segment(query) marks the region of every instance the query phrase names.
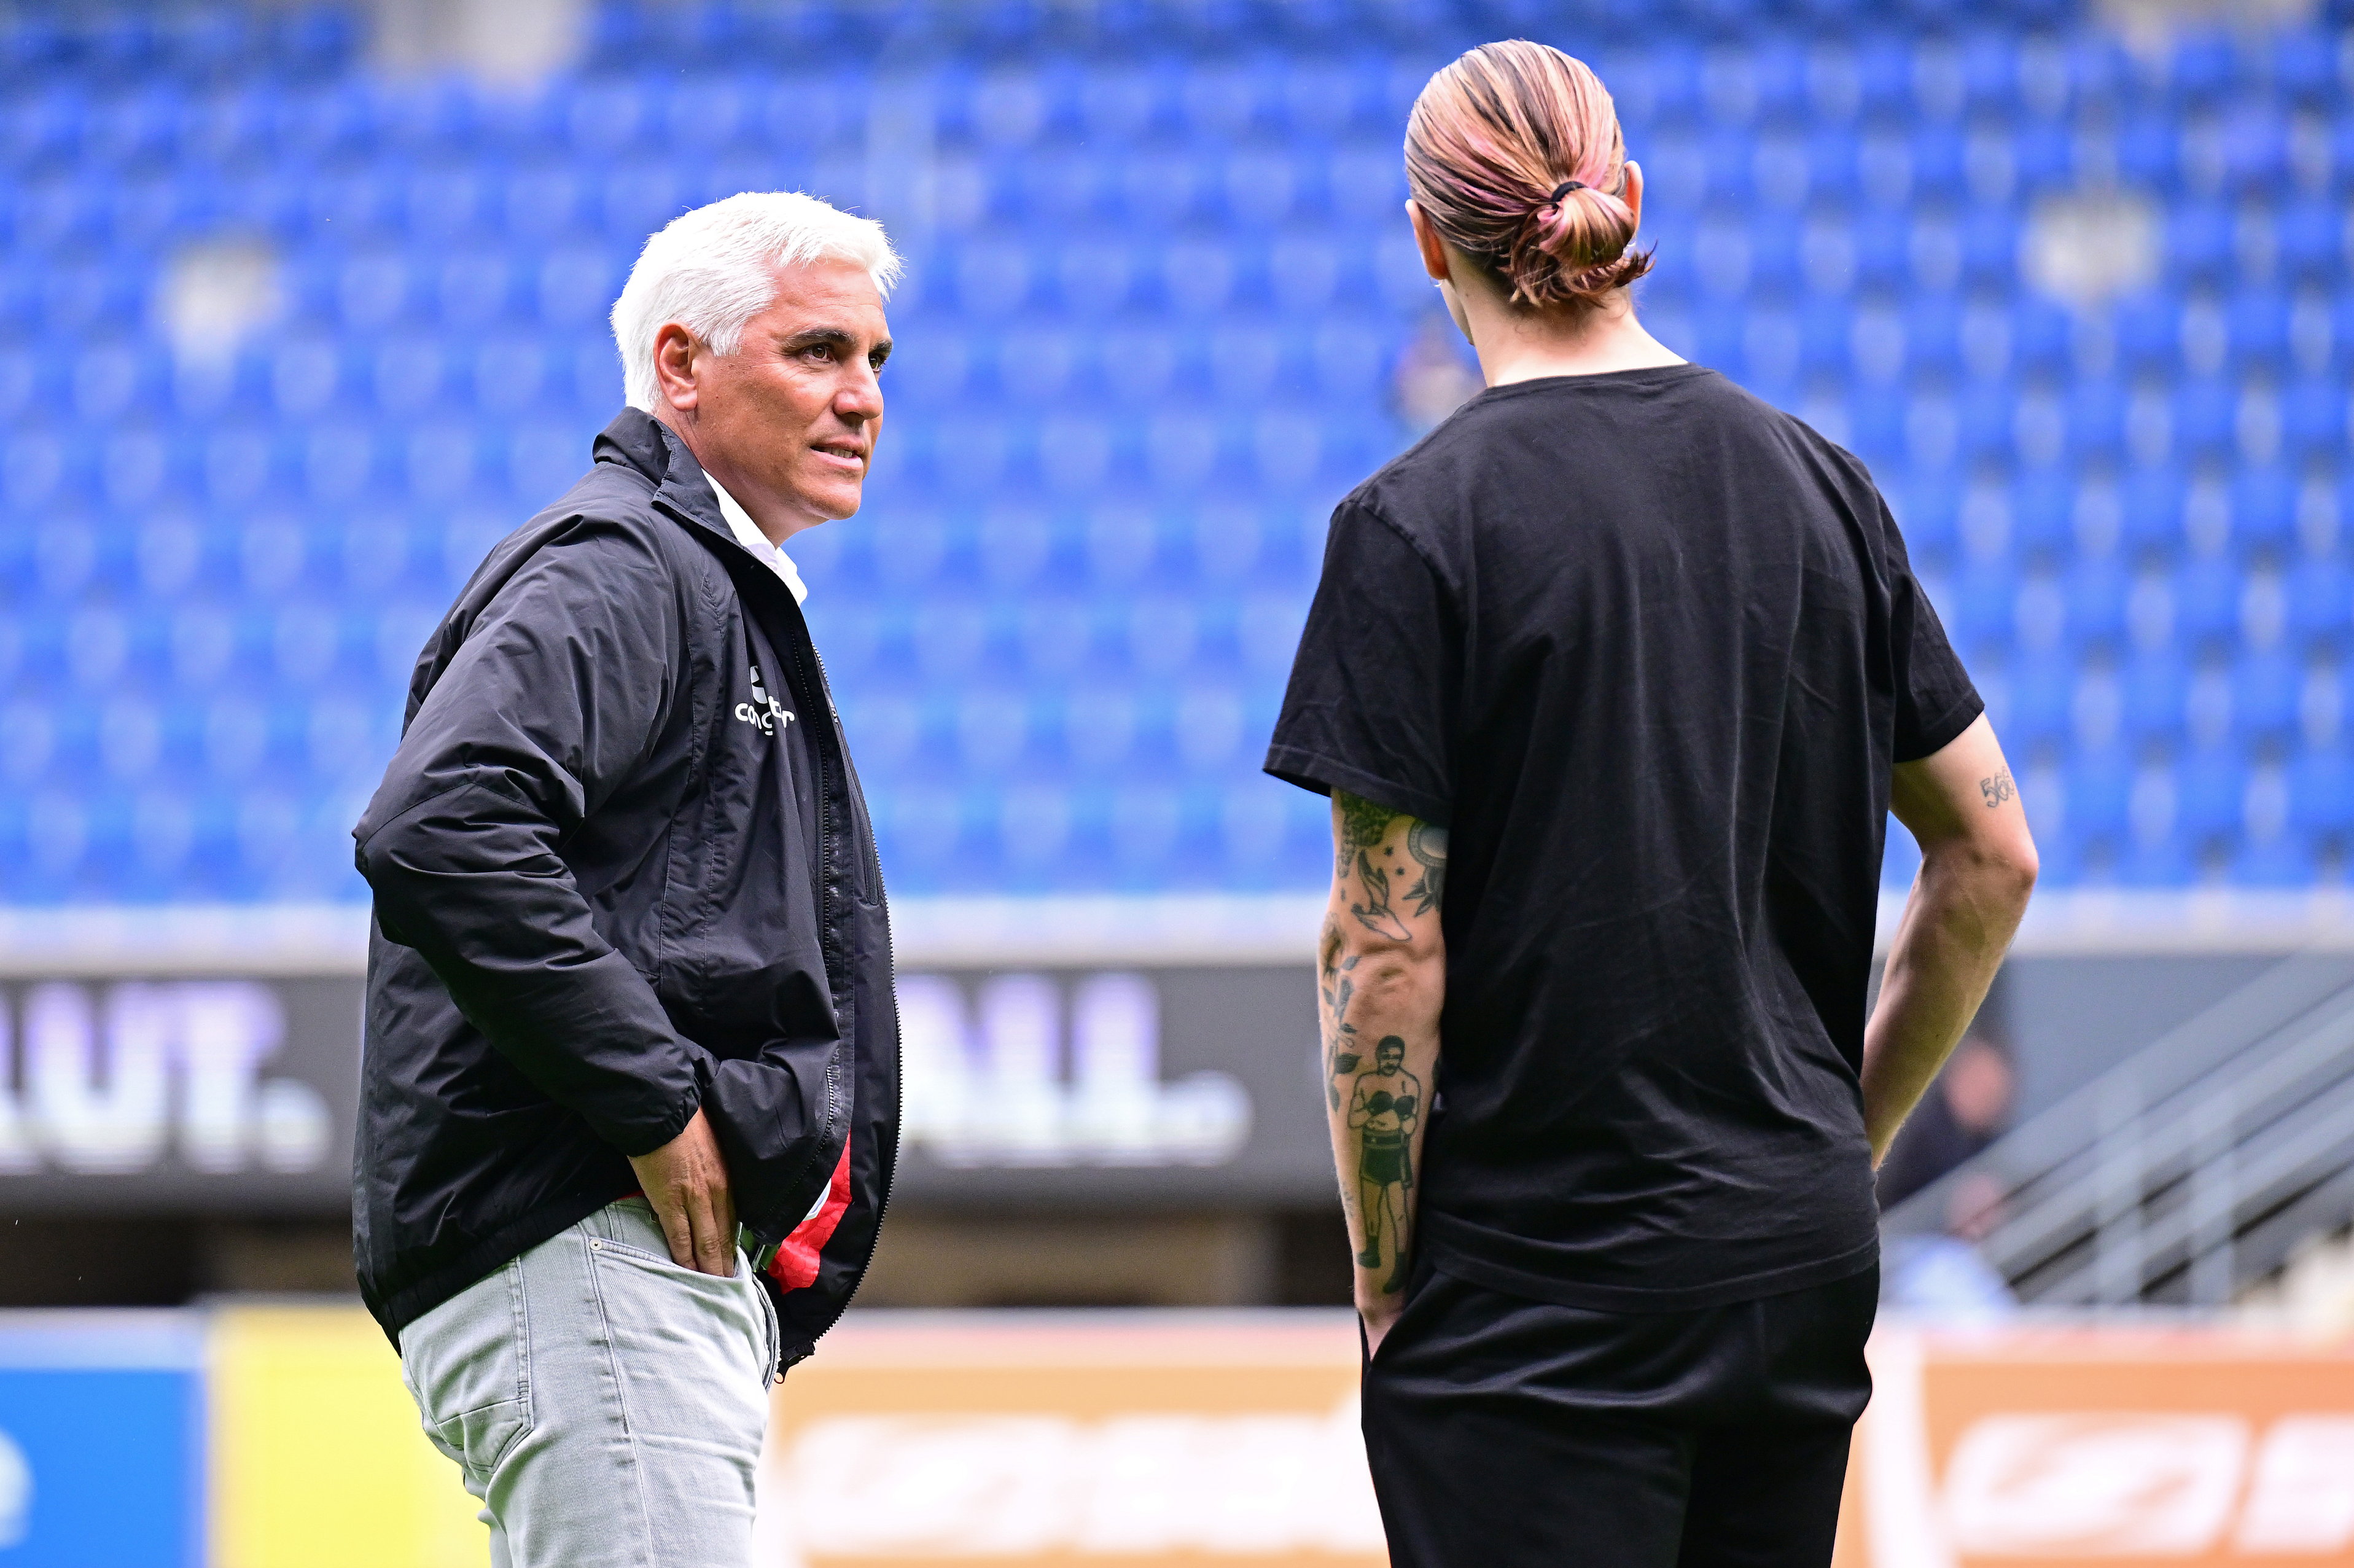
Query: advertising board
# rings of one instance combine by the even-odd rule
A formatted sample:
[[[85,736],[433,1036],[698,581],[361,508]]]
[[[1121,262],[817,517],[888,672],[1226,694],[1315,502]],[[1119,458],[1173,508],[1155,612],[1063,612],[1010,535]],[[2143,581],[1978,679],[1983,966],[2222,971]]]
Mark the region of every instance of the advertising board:
[[[1312,970],[1305,965],[1146,969],[939,969],[901,973],[899,984],[906,1094],[902,1162],[894,1196],[948,1202],[1151,1206],[1195,1203],[1330,1202],[1333,1177],[1317,1082],[1317,1023]]]
[[[1153,968],[915,969],[899,976],[907,1056],[905,1156],[896,1198],[938,1203],[1124,1206],[1329,1202],[1332,1179],[1316,1095],[1313,980],[1304,965]],[[359,1071],[362,983],[356,976],[37,978],[0,984],[0,1206],[13,1213],[328,1213],[346,1203]]]
[[[205,1551],[205,1454],[201,1325],[188,1314],[127,1312],[0,1312],[0,1563],[8,1568],[202,1568]]]
[[[1377,1568],[1386,1558],[1358,1427],[1356,1337],[1345,1312],[889,1314],[847,1325],[779,1392],[763,1472],[760,1563],[778,1568],[902,1568],[954,1562],[1145,1565],[1212,1562],[1259,1568]]]
[[[360,983],[348,978],[48,978],[0,985],[0,1205],[9,1212],[292,1213],[338,1207],[346,1202],[357,1088]]]
[[[1132,1568],[1374,1568],[1385,1559],[1356,1422],[1356,1334],[1345,1310],[1238,1312],[855,1312],[775,1390],[757,1528],[762,1568],[937,1568],[990,1563]],[[1875,1399],[1857,1432],[1834,1568],[2317,1568],[2354,1563],[2354,1342],[2223,1326],[2058,1325],[1937,1330],[1891,1321],[1872,1340]],[[449,1568],[482,1562],[487,1542],[454,1468],[424,1440],[387,1340],[356,1306],[255,1305],[200,1312],[0,1314],[0,1568]]]
[[[2354,1562],[2354,1345],[2221,1328],[2051,1327],[1978,1332],[1925,1333],[1886,1325],[1872,1346],[1876,1397],[1859,1429],[1835,1568],[2051,1568],[2101,1563],[2115,1568],[2285,1568]]]

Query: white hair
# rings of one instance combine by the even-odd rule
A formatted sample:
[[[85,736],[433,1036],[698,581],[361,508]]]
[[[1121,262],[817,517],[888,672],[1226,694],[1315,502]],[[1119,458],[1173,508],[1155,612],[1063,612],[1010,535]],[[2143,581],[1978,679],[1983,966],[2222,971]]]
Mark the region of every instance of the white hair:
[[[833,259],[862,266],[886,298],[903,266],[879,223],[843,213],[822,200],[795,192],[745,193],[689,211],[650,238],[611,311],[610,320],[624,368],[627,402],[650,413],[657,402],[653,344],[659,329],[673,322],[683,325],[721,356],[736,353],[745,323],[772,302],[775,291],[774,269]]]

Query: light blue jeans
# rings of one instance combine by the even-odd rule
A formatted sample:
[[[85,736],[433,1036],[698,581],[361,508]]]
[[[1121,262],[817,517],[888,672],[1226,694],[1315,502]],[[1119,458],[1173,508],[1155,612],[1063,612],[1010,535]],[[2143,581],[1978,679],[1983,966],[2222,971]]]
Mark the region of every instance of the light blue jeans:
[[[466,1489],[482,1500],[494,1568],[751,1568],[755,1474],[765,1430],[779,1330],[767,1295],[740,1252],[734,1278],[702,1274],[674,1265],[649,1204],[636,1198],[614,1203],[523,1255],[409,1325],[400,1335],[403,1376],[433,1443],[460,1466]]]

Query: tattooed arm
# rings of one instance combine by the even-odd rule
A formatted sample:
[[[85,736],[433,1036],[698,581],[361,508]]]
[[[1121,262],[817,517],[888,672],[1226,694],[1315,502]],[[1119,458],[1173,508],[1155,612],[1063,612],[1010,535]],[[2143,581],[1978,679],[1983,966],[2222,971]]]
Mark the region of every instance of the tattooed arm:
[[[1877,1163],[1974,1017],[2021,918],[2038,873],[2038,857],[2014,784],[1988,720],[1982,717],[1933,757],[1895,768],[1891,809],[1920,842],[1923,859],[1889,954],[1878,1003],[1867,1028],[1862,1075],[1865,1121]]]
[[[1334,792],[1335,872],[1319,954],[1326,1097],[1333,1150],[1356,1267],[1356,1301],[1371,1343],[1377,1344],[1401,1308],[1416,1213],[1427,1086],[1434,1081],[1446,972],[1440,915],[1447,853],[1447,831],[1347,793]]]

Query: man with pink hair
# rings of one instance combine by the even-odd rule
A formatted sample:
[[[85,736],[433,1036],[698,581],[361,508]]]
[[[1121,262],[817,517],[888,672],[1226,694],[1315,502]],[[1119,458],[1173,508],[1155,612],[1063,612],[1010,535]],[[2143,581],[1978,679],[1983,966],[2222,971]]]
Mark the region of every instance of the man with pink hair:
[[[1975,1012],[2024,909],[2037,859],[2001,751],[1868,474],[1850,454],[1649,337],[1630,307],[1643,185],[1600,81],[1559,50],[1519,41],[1479,48],[1437,74],[1415,105],[1405,143],[1411,221],[1429,275],[1479,356],[1487,388],[1340,504],[1267,769],[1332,797],[1336,869],[1319,951],[1332,1139],[1356,1258],[1368,1457],[1396,1567],[1822,1568],[1829,1560],[1851,1426],[1870,1393],[1862,1351],[1878,1301],[1873,1165]],[[1893,948],[1877,1012],[1866,1016],[1885,817],[1891,808],[1921,842],[1924,865]],[[1431,1091],[1394,1152],[1340,1088],[1369,1041],[1396,1042],[1394,1074]]]

